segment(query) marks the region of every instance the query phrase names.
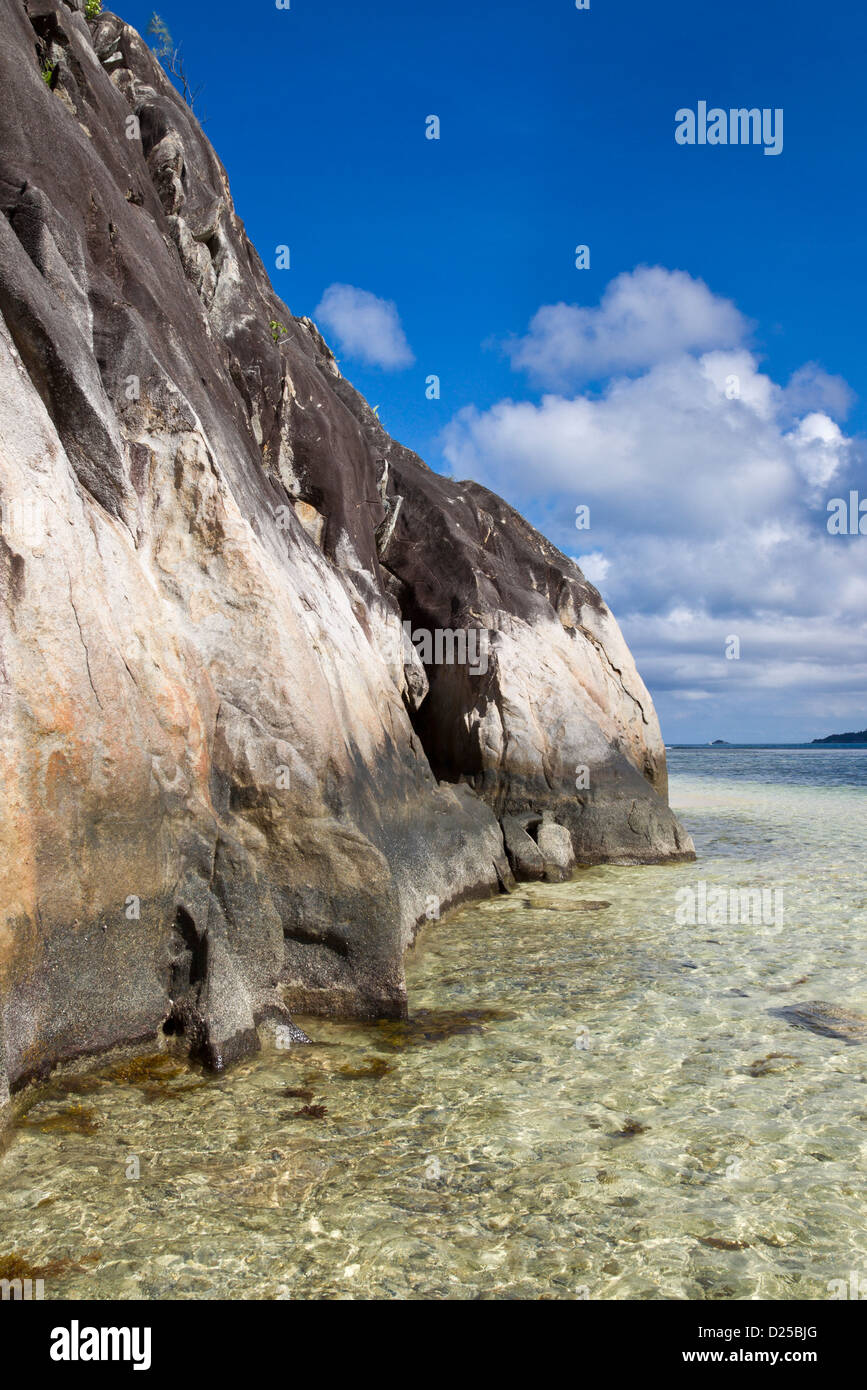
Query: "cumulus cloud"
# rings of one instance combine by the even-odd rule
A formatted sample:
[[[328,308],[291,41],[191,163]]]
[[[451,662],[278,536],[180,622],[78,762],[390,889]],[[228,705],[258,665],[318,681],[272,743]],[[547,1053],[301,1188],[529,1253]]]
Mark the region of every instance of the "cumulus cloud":
[[[396,370],[412,365],[415,359],[405,335],[396,306],[393,302],[381,298],[370,292],[350,285],[335,283],[327,288],[314,312],[314,317],[327,334],[335,339],[341,352],[366,364],[390,370]]]
[[[784,384],[776,383],[744,345],[706,344],[716,322],[723,337],[733,337],[742,320],[733,307],[701,287],[702,314],[680,311],[661,315],[667,347],[653,359],[644,313],[635,315],[637,342],[630,351],[627,333],[610,329],[626,317],[605,308],[621,294],[605,293],[595,329],[602,366],[595,365],[586,332],[569,361],[581,359],[591,380],[601,381],[613,362],[646,365],[635,376],[615,375],[591,394],[549,391],[538,400],[504,399],[485,411],[469,407],[456,414],[443,435],[443,453],[457,476],[477,478],[529,514],[566,553],[574,555],[611,604],[675,739],[682,720],[689,732],[706,719],[708,736],[737,737],[746,724],[753,736],[783,740],[863,725],[867,669],[867,538],[829,535],[827,502],[864,485],[863,446],[840,427],[853,397],[845,383],[809,363]],[[575,530],[576,508],[589,506],[590,528]],[[726,660],[726,638],[740,637],[740,659]],[[675,279],[675,303],[690,303],[691,290]],[[567,359],[560,350],[548,358],[548,371]],[[702,350],[682,350],[690,331]]]
[[[654,367],[637,378],[615,378],[598,397],[545,394],[539,402],[503,400],[484,412],[472,407],[460,411],[444,432],[444,455],[458,476],[480,477],[526,507],[542,496],[560,495],[591,507],[591,526],[631,527],[637,523],[654,534],[712,538],[729,518],[734,525],[749,522],[752,529],[789,514],[806,496],[805,485],[826,486],[844,471],[852,445],[831,418],[816,411],[789,426],[781,389],[759,369],[751,354],[741,351],[688,356]]]
[[[827,485],[838,471],[842,453],[848,446],[838,425],[825,414],[820,412],[812,412],[798,421],[787,437],[795,446],[802,471],[809,482],[818,488]]]
[[[514,368],[527,371],[537,384],[559,388],[588,379],[600,379],[612,373],[638,371],[688,352],[698,352],[713,348],[732,348],[744,344],[749,332],[749,323],[730,301],[714,295],[703,282],[681,271],[647,266],[617,276],[607,287],[597,308],[561,303],[541,307],[532,320],[527,334],[505,344]]]
[[[855,394],[841,377],[829,374],[814,363],[808,363],[797,370],[791,378],[785,392],[786,401],[794,416],[808,411],[814,410],[827,412],[838,420],[845,420],[855,401]]]
[[[573,558],[587,579],[597,587],[604,583],[610,568],[610,561],[602,552],[597,550]]]

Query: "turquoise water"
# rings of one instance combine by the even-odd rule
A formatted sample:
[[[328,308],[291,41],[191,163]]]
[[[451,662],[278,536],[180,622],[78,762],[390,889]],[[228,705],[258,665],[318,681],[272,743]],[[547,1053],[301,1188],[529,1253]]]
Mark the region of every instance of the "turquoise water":
[[[365,1025],[306,1020],[314,1047],[265,1052],[221,1077],[208,1079],[165,1058],[58,1078],[35,1094],[0,1162],[0,1269],[41,1272],[47,1298],[356,1298],[827,1299],[831,1280],[867,1277],[864,1164],[867,1153],[867,1048],[792,1027],[779,1009],[816,998],[865,1013],[867,750],[724,750],[671,750],[672,802],[696,839],[698,864],[651,868],[594,867],[561,887],[530,886],[427,927],[408,961],[410,1023]],[[691,925],[677,921],[678,891],[712,887],[782,892],[782,918]]]

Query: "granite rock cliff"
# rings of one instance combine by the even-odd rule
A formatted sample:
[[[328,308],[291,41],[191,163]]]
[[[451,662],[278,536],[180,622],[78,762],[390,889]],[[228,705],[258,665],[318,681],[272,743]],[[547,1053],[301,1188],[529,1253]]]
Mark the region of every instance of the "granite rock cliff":
[[[0,749],[5,794],[0,832],[0,1097],[63,1058],[173,1032],[214,1067],[256,1048],[258,1026],[271,1019],[291,1030],[291,1010],[378,1017],[406,1011],[402,958],[427,910],[508,887],[514,871],[557,879],[576,861],[642,862],[693,857],[691,842],[668,809],[664,750],[651,701],[609,610],[579,570],[504,502],[475,484],[444,479],[392,439],[344,377],[314,324],[280,303],[232,205],[225,169],[140,35],[111,13],[87,20],[80,0],[2,0],[0,156]],[[423,661],[406,631],[485,639],[484,661]]]

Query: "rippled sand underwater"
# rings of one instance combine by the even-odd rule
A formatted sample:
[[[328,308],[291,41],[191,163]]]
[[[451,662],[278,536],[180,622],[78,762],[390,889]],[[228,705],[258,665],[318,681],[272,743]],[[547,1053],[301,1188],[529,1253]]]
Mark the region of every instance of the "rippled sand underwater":
[[[699,863],[665,868],[593,868],[564,886],[524,886],[513,896],[474,906],[425,930],[408,962],[412,1018],[405,1024],[362,1025],[305,1020],[315,1046],[265,1053],[216,1079],[161,1056],[55,1078],[34,1096],[0,1162],[0,1276],[44,1277],[46,1298],[354,1298],[827,1299],[831,1280],[867,1277],[864,1164],[867,1153],[867,1044],[855,1045],[793,1027],[776,1009],[815,998],[865,1012],[867,752],[740,755],[672,752],[672,802],[695,836]],[[784,888],[784,925],[677,926],[675,892],[700,881],[728,887]]]

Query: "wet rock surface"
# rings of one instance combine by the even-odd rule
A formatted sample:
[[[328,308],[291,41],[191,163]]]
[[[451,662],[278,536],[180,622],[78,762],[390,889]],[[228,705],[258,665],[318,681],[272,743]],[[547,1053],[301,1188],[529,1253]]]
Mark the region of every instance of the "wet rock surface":
[[[0,1098],[60,1060],[166,1034],[217,1069],[257,1047],[257,1028],[266,1020],[292,1042],[291,1011],[398,1020],[407,1014],[403,956],[425,914],[509,885],[511,874],[499,818],[548,814],[569,833],[577,862],[690,858],[693,846],[668,809],[664,751],[652,705],[610,612],[577,567],[485,488],[441,478],[393,440],[343,376],[316,326],[279,301],[232,205],[225,169],[139,34],[109,12],[93,20],[62,0],[2,0],[0,172],[0,755],[5,793],[0,838]],[[487,633],[483,661],[426,662],[407,646],[403,623],[424,629]]]

